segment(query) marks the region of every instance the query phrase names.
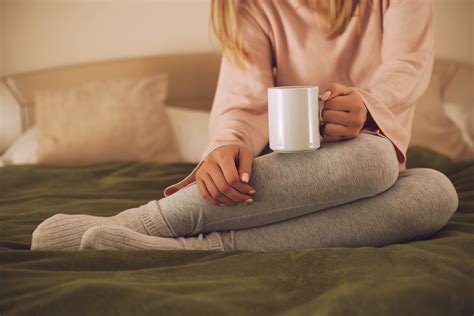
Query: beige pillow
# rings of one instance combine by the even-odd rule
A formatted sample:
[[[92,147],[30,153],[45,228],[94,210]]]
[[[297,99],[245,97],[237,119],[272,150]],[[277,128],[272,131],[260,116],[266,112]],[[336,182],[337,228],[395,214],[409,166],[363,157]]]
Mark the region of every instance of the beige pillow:
[[[416,105],[410,145],[419,145],[424,146],[454,159],[470,159],[474,157],[474,152],[472,146],[464,140],[462,129],[457,125],[446,114],[443,107],[443,102],[441,92],[441,76],[435,72],[432,76],[429,86]]]
[[[140,161],[173,162],[179,160],[179,154],[169,119],[163,104],[167,93],[167,74],[160,74],[153,77],[133,79],[91,81],[72,88],[50,91],[40,91],[35,95],[36,113],[38,133],[38,163],[85,164],[107,161]]]

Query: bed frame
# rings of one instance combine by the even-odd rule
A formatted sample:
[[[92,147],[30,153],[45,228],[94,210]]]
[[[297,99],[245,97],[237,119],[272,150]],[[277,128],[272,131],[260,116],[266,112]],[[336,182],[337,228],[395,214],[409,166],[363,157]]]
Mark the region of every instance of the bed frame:
[[[92,80],[129,78],[149,76],[163,72],[169,73],[169,86],[168,97],[166,101],[167,105],[210,110],[216,87],[221,57],[220,53],[212,52],[209,53],[177,54],[132,58],[117,60],[97,62],[46,69],[32,72],[9,75],[2,78],[8,88],[21,106],[22,120],[22,127],[24,131],[33,125],[35,121],[35,109],[34,104],[35,92],[39,90],[50,89],[66,88]]]

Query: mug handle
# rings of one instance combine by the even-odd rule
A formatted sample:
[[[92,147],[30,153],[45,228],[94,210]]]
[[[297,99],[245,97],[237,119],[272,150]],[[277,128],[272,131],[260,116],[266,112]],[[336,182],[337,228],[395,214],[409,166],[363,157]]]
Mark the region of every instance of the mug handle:
[[[320,109],[319,114],[319,123],[320,139],[320,143],[323,143],[324,140],[322,134],[323,129],[326,123],[325,121],[324,123],[322,116],[322,112],[323,108],[321,106],[321,102],[323,101],[320,95],[318,95],[319,109]]]
[[[318,94],[318,100],[319,104],[318,108],[320,109],[319,112],[320,127],[324,126],[326,123],[325,121],[324,123],[322,116],[322,112],[323,108],[321,106],[321,101],[323,101],[320,94],[319,96]]]

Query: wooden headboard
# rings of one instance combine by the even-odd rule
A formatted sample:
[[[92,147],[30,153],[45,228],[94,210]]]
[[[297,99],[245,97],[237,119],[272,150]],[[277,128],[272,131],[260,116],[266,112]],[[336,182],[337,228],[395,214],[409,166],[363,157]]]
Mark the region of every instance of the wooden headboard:
[[[22,126],[24,130],[32,126],[35,121],[34,107],[35,91],[49,89],[67,88],[85,82],[92,80],[128,78],[148,76],[162,72],[168,73],[169,79],[169,87],[167,105],[209,110],[211,108],[216,86],[220,64],[221,53],[209,53],[177,54],[134,58],[91,63],[60,67],[25,73],[10,75],[3,78],[7,86],[18,101],[22,109]]]

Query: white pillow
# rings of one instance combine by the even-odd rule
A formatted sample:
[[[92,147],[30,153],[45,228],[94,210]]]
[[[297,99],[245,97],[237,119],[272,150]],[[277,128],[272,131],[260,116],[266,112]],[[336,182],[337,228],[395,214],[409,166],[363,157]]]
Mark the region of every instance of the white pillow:
[[[37,163],[37,149],[38,145],[37,136],[37,131],[36,127],[31,128],[17,139],[17,140],[5,153],[2,159],[5,165],[24,164],[32,164]]]
[[[447,116],[449,117],[462,129],[463,137],[468,144],[472,147],[474,143],[473,141],[474,133],[474,119],[473,110],[471,109],[466,110],[462,105],[457,104],[448,102],[444,102],[443,105]]]
[[[453,78],[448,83],[447,87],[444,88],[443,99],[446,103],[449,109],[447,109],[448,114],[453,111],[457,111],[462,117],[464,122],[462,124],[465,130],[469,134],[471,139],[474,139],[474,111],[473,107],[474,101],[474,66],[466,65],[459,64],[457,69]]]
[[[210,114],[208,111],[174,107],[166,107],[169,116],[173,127],[176,140],[178,143],[178,149],[181,155],[183,162],[198,163],[208,141],[208,125]]]
[[[20,107],[18,103],[7,88],[3,82],[0,82],[0,154],[4,152],[21,134],[21,112]]]
[[[208,141],[208,123],[210,114],[208,111],[194,110],[184,108],[172,107],[165,108],[168,114],[175,133],[175,138],[178,144],[178,149],[181,154],[182,162],[197,163],[200,161],[200,157],[206,146]],[[21,136],[5,153],[2,158],[4,165],[27,164],[36,164],[38,159],[37,152],[38,143],[37,138],[37,130],[34,126]]]

